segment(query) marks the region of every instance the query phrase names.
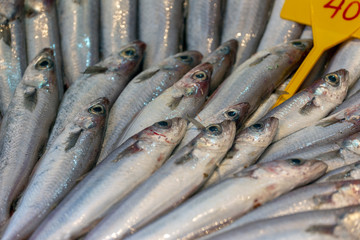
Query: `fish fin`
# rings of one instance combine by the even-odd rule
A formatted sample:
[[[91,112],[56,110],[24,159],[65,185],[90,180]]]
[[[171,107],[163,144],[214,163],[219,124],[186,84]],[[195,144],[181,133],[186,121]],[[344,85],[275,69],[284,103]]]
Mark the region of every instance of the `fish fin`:
[[[341,119],[337,119],[336,117],[331,116],[326,118],[325,118],[317,122],[317,124],[315,126],[327,127],[340,122],[344,120],[345,120],[345,118]]]
[[[139,83],[143,81],[147,80],[154,76],[156,73],[160,71],[160,69],[155,69],[151,71],[150,70],[146,71],[141,72],[143,73],[138,74],[134,80],[135,83]]]
[[[168,108],[169,106],[171,110],[174,110],[180,103],[184,96],[184,95],[179,96],[181,97],[172,97],[172,101],[168,104]]]
[[[96,66],[90,66],[82,73],[85,74],[89,74],[93,75],[106,72],[109,69],[106,67],[98,66],[94,65]]]
[[[249,64],[250,67],[254,66],[260,63],[266,58],[271,55],[273,54],[269,53],[265,55],[264,56],[257,59],[253,62]]]
[[[306,229],[306,232],[322,234],[331,235],[334,233],[334,230],[337,225],[313,225]]]
[[[31,86],[27,86],[25,90],[24,91],[24,105],[28,110],[32,112],[35,108],[37,103],[37,89],[35,87]]]
[[[315,108],[319,108],[318,107],[315,102],[316,98],[314,97],[309,101],[308,101],[304,106],[300,108],[299,112],[303,115],[307,115],[311,113]]]
[[[284,90],[277,90],[279,89],[275,90],[275,94],[279,96],[284,95],[290,94],[286,91]]]
[[[76,144],[80,136],[83,131],[83,129],[79,128],[81,129],[77,129],[79,130],[71,133],[70,134],[70,135],[67,140],[68,143],[67,144],[65,147],[65,150],[66,152],[73,148]]]
[[[351,174],[353,170],[347,170],[349,171],[338,173],[339,174],[335,174],[327,178],[327,182],[329,180],[345,180],[350,177],[351,177]]]
[[[161,67],[162,70],[172,71],[178,69],[172,65],[164,65],[162,66]]]
[[[79,5],[81,5],[81,0],[73,0],[73,2]]]
[[[85,178],[89,173],[88,171],[87,173],[86,173],[82,175],[78,178],[77,178],[75,182],[77,183],[75,184],[77,184]]]
[[[9,26],[7,25],[9,24],[3,24],[1,25],[0,26],[0,39],[3,39],[4,43],[10,47],[11,47],[11,31]]]
[[[111,161],[115,163],[122,159],[125,155],[130,154],[131,154],[144,150],[138,146],[138,141],[137,141],[131,145],[123,150],[124,151],[119,152],[117,155],[117,156]]]
[[[183,155],[175,160],[175,164],[177,164],[177,165],[185,163],[192,159],[193,159],[192,151],[190,152],[189,152]]]
[[[192,123],[195,127],[196,126],[197,129],[201,130],[205,129],[205,126],[194,118],[190,117],[189,114],[186,114],[186,115],[185,119]]]
[[[331,151],[327,152],[328,153],[321,154],[315,157],[316,160],[324,161],[326,163],[327,160],[330,160],[334,158],[343,158],[341,154],[341,149],[342,148]]]

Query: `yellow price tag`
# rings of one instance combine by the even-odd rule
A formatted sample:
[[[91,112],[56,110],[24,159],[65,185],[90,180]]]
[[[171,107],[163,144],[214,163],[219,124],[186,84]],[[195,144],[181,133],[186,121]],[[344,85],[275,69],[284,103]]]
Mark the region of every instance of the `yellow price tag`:
[[[274,106],[275,108],[277,106],[294,95],[313,67],[324,51],[352,37],[360,38],[360,0],[286,0],[282,9],[280,16],[285,19],[312,26],[313,33],[314,45],[312,49],[298,69],[285,89],[289,94],[281,95]]]

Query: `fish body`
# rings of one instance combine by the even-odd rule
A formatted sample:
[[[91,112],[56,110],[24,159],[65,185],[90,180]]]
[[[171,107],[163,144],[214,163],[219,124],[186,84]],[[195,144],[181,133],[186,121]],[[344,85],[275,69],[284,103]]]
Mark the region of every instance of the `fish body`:
[[[111,213],[104,218],[86,237],[86,239],[121,239],[152,221],[162,215],[167,211],[175,207],[196,192],[211,174],[217,164],[224,156],[231,145],[236,132],[235,123],[232,121],[225,121],[220,124],[210,125],[190,143],[174,155],[156,172],[143,184],[140,186],[123,201],[113,208]]]
[[[41,154],[41,150],[45,145],[51,125],[55,119],[58,105],[58,92],[56,78],[54,70],[55,66],[55,61],[52,49],[44,49],[31,61],[15,91],[14,95],[2,122],[0,133],[0,227],[9,218],[11,205],[26,185],[30,174],[36,162]]]
[[[185,132],[187,121],[178,117],[173,119],[159,122],[143,130],[131,138],[123,145],[115,150],[103,161],[98,165],[78,184],[75,187],[47,217],[40,226],[29,239],[69,239],[79,237],[88,231],[105,216],[106,212],[117,202],[123,198],[158,169],[168,157]]]
[[[107,123],[107,127],[101,153],[99,157],[99,162],[101,161],[115,148],[119,146],[119,139],[126,127],[142,108],[152,101],[166,89],[171,86],[192,68],[199,64],[203,56],[198,51],[186,51],[167,58],[157,66],[145,70],[139,74],[129,82],[115,102],[111,109],[110,115]]]
[[[329,182],[347,180],[353,180],[360,179],[360,160],[356,162],[339,168],[334,169],[333,171],[329,171],[329,172],[319,179],[318,178],[317,182]]]

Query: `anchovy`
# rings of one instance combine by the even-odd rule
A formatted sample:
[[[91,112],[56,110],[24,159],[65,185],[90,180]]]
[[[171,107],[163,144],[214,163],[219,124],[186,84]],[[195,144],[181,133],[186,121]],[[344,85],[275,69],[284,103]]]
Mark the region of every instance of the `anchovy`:
[[[137,21],[138,11],[137,13],[138,5],[137,0],[100,0],[101,4],[100,8],[101,12],[100,27],[100,38],[102,58],[107,58],[110,54],[114,52],[118,52],[122,46],[128,44],[133,41],[137,39]]]
[[[31,180],[18,203],[16,210],[10,220],[5,232],[2,237],[3,240],[7,239],[11,240],[27,238],[50,212],[66,195],[75,185],[80,177],[88,172],[95,162],[99,151],[108,110],[109,101],[105,98],[100,98],[89,104],[72,122],[68,124],[54,142],[54,143],[44,154],[33,171]]]
[[[360,91],[358,91],[358,92],[354,94],[350,97],[346,97],[345,101],[332,111],[329,115],[331,115],[339,112],[354,105],[356,105],[360,107]]]
[[[274,117],[269,117],[249,127],[244,129],[237,134],[233,145],[225,157],[206,183],[203,188],[206,188],[212,185],[222,181],[235,173],[240,171],[256,162],[263,152],[270,144],[275,136],[278,126],[279,120]]]
[[[140,186],[123,201],[113,208],[111,212],[86,236],[86,239],[120,239],[144,226],[167,211],[177,206],[197,191],[212,173],[216,165],[224,156],[231,145],[235,135],[235,122],[226,120],[220,124],[209,125],[190,143],[174,155],[156,172],[143,184]]]
[[[63,95],[64,89],[64,85],[62,75],[62,61],[57,17],[55,0],[25,0],[25,16],[26,38],[27,57],[28,61],[29,61],[36,57],[39,52],[45,47],[53,49],[55,58],[55,69],[57,80],[59,95],[59,99],[61,99]]]
[[[172,86],[165,90],[145,107],[141,109],[141,110],[131,122],[123,133],[118,143],[121,144],[126,140],[137,132],[145,127],[163,119],[167,119],[175,117],[194,117],[202,106],[208,93],[213,68],[210,63],[202,63],[191,70]]]
[[[52,49],[44,49],[32,60],[26,70],[22,79],[18,85],[2,122],[0,133],[0,228],[9,217],[11,205],[16,199],[27,183],[31,171],[39,157],[42,149],[45,145],[51,125],[55,119],[58,105],[58,96],[57,81],[54,70],[55,68],[55,61]]]
[[[290,159],[286,160],[276,160],[268,163],[255,165],[216,185],[204,191],[199,193],[177,208],[163,217],[152,223],[128,238],[129,240],[140,239],[145,239],[149,240],[156,239],[195,239],[215,231],[229,224],[249,211],[281,195],[290,191],[294,188],[310,182],[322,175],[326,170],[326,164],[316,160],[304,161],[297,159]]]
[[[189,0],[188,3],[188,10],[186,30],[186,39],[187,49],[191,50],[195,49],[199,51],[205,56],[207,56],[215,50],[219,46],[220,42],[220,38],[222,19],[221,12],[222,8],[223,0],[211,0],[207,1]]]
[[[67,88],[76,80],[77,80],[88,67],[96,64],[99,60],[99,43],[98,38],[100,13],[99,12],[99,0],[62,0],[57,2],[57,11],[60,24],[59,25],[61,36],[61,40],[64,75],[64,83]]]
[[[356,162],[339,168],[337,168],[329,172],[319,179],[318,178],[317,182],[329,182],[347,180],[353,180],[360,179],[360,160]]]
[[[129,82],[115,102],[111,109],[110,115],[107,124],[106,132],[99,159],[99,163],[101,161],[115,148],[119,146],[119,139],[126,127],[140,110],[153,100],[165,90],[177,81],[192,68],[199,64],[203,56],[198,51],[188,51],[186,52],[180,53],[167,58],[156,67],[152,67],[142,72]]]
[[[5,0],[0,2],[0,77],[0,114],[5,115],[6,111],[17,86],[21,79],[27,65],[26,51],[25,34],[23,11],[23,2],[18,0]]]
[[[79,237],[88,231],[105,216],[106,212],[116,203],[122,199],[144,181],[164,163],[170,155],[173,149],[179,142],[185,132],[187,121],[178,117],[170,120],[161,121],[143,130],[131,138],[125,143],[114,151],[103,161],[98,165],[71,191],[42,223],[33,234],[30,238],[31,240],[52,239],[71,239]]]
[[[137,69],[142,59],[145,48],[145,44],[140,41],[135,41],[128,45],[124,46],[120,52],[114,54],[95,65],[88,68],[84,73],[83,77],[79,78],[66,92],[60,106],[55,124],[52,129],[47,146],[48,148],[66,125],[74,118],[76,114],[86,107],[88,103],[100,97],[106,96],[110,102],[110,108],[116,100],[119,95]]]
[[[261,0],[244,0],[240,1],[236,0],[227,0],[225,9],[221,41],[222,42],[235,38],[239,44],[239,48],[238,48],[235,66],[239,66],[255,53],[264,31],[267,24],[273,3],[273,0],[269,0],[265,1]]]

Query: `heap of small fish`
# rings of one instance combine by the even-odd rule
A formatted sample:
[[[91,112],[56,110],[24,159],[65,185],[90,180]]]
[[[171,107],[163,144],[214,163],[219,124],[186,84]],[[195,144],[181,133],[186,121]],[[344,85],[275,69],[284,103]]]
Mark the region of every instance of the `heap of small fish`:
[[[350,40],[326,53],[311,72],[298,93],[276,108],[271,109],[279,95],[286,94],[285,87],[313,45],[311,31],[300,24],[281,19],[279,15],[283,0],[62,0],[0,0],[0,109],[1,117],[0,142],[0,240],[85,239],[89,240],[130,239],[322,239],[360,239],[360,72],[360,40]]]

